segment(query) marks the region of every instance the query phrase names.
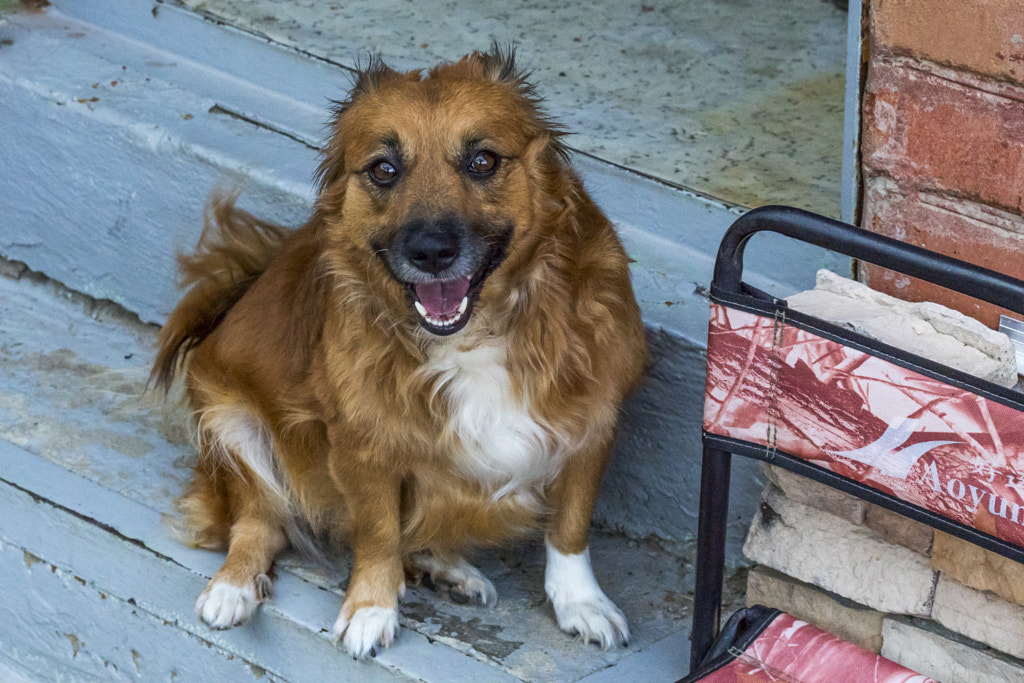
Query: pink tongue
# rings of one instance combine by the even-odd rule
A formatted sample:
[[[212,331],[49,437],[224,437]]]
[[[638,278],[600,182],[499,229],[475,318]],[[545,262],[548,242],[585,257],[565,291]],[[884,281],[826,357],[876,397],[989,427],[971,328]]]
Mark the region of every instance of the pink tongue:
[[[437,281],[415,284],[416,297],[432,316],[439,317],[450,317],[456,313],[462,300],[466,295],[470,285],[468,277],[451,281]]]

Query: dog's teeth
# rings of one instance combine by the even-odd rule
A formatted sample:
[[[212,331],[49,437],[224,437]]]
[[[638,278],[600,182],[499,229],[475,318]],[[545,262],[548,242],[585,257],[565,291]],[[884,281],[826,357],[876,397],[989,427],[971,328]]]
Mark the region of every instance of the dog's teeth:
[[[423,319],[429,324],[439,328],[447,328],[451,327],[459,322],[465,314],[469,306],[469,299],[468,296],[462,299],[456,312],[454,312],[448,317],[439,317],[432,314],[428,311],[422,303],[414,299],[413,303],[416,310]]]

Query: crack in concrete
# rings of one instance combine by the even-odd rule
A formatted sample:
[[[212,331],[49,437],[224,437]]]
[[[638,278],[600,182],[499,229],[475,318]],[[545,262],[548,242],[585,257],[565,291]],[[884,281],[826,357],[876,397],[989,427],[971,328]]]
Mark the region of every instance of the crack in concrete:
[[[255,126],[285,137],[301,144],[314,151],[320,152],[321,146],[312,143],[303,137],[298,135],[284,130],[271,124],[264,122],[228,108],[219,104],[216,104],[207,111],[211,114],[225,115],[231,118],[237,119]]]
[[[124,534],[112,525],[101,521],[93,517],[70,508],[7,479],[0,477],[0,483],[5,484],[16,490],[29,496],[36,504],[45,504],[58,511],[66,513],[84,522],[150,553],[157,558],[170,563],[187,571],[193,571],[173,558],[151,548],[143,540]]]

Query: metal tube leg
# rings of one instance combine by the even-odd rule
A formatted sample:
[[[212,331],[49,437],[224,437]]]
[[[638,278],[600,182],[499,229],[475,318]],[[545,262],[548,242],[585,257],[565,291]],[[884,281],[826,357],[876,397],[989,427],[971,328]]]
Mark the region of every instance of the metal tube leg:
[[[732,454],[704,445],[699,510],[693,621],[691,633],[691,670],[704,658],[719,630],[721,614],[721,607],[731,459]]]

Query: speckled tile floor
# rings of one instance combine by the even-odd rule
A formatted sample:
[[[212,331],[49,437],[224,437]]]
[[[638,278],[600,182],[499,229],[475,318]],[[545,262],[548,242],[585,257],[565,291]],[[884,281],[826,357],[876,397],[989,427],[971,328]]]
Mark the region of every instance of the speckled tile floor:
[[[419,68],[489,46],[492,40],[518,42],[521,61],[535,71],[535,80],[551,111],[575,133],[568,141],[576,150],[744,207],[780,202],[838,217],[841,169],[846,13],[827,0],[795,0],[781,4],[747,0],[621,2],[612,0],[571,3],[548,0],[482,0],[471,3],[448,0],[198,0],[182,0],[184,4],[303,51],[349,66],[372,50],[396,68]]]

